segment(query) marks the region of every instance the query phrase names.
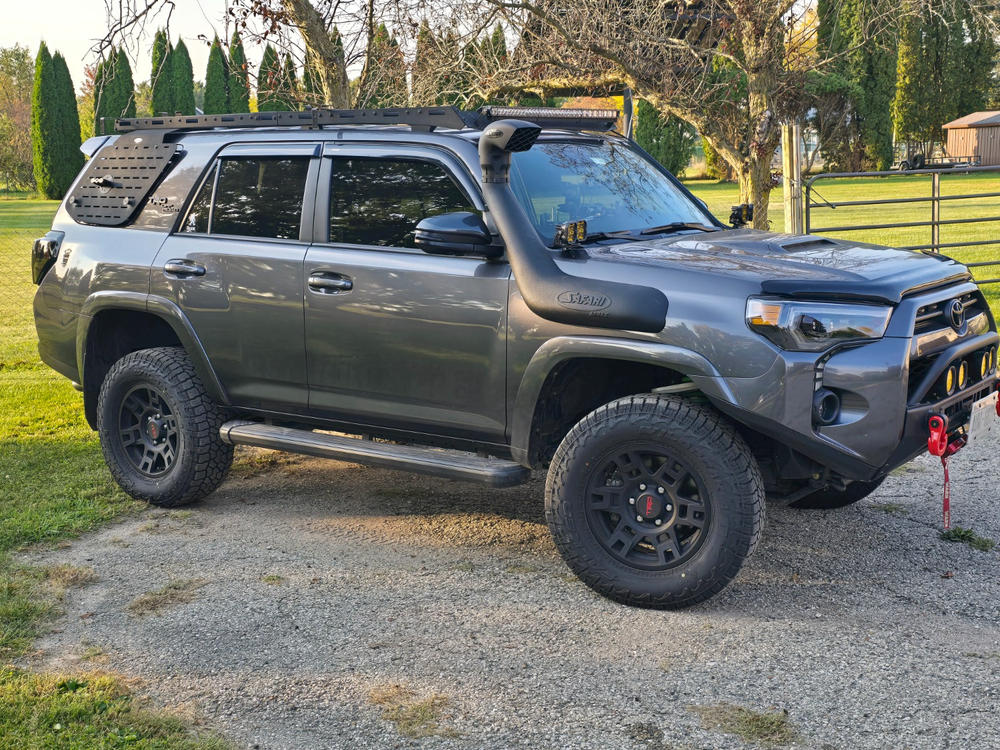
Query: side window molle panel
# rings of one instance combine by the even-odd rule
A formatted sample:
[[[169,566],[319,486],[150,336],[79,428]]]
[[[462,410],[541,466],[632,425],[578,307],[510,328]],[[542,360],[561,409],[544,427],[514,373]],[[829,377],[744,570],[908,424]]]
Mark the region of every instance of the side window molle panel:
[[[121,226],[128,223],[169,165],[178,150],[177,144],[163,142],[165,133],[137,131],[120,137],[111,145],[101,149],[87,165],[81,178],[66,203],[67,211],[74,220],[80,223],[104,226]]]

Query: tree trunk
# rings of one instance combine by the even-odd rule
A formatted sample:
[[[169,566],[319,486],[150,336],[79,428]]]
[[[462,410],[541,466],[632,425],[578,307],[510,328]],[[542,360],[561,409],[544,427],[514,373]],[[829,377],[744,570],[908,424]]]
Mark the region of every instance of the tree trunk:
[[[344,63],[324,23],[323,18],[309,0],[282,0],[283,6],[291,21],[301,33],[309,55],[315,62],[317,72],[321,81],[325,101],[328,106],[335,108],[350,108],[349,88]]]
[[[769,228],[768,214],[770,193],[772,188],[770,164],[774,149],[769,152],[739,165],[737,172],[741,203],[751,203],[754,207],[753,228],[765,230]]]

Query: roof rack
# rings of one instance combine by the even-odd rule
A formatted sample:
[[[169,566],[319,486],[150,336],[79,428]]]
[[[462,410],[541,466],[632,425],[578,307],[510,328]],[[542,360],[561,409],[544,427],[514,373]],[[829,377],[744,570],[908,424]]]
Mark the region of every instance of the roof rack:
[[[233,128],[295,127],[318,128],[333,125],[405,125],[415,129],[433,130],[438,127],[454,129],[473,128],[480,129],[492,121],[508,118],[529,120],[545,128],[605,131],[613,129],[619,115],[617,110],[564,109],[541,107],[511,107],[485,106],[476,111],[464,111],[452,106],[437,107],[401,108],[362,110],[315,109],[298,112],[269,112],[183,116],[171,116],[117,119],[114,124],[114,132],[125,133],[140,130],[169,130],[176,131]],[[102,118],[102,132],[107,133],[107,120]]]

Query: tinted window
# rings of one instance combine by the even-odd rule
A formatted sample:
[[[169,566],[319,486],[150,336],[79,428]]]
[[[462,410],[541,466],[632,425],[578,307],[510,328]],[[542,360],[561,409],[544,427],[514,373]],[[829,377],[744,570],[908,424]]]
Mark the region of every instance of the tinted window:
[[[214,166],[209,175],[206,179],[192,205],[183,228],[184,232],[208,233],[212,195],[215,179],[216,168]]]
[[[298,240],[299,236],[303,195],[309,159],[305,157],[254,157],[256,158],[221,159],[213,209],[209,230],[211,234],[221,234]]]
[[[360,158],[333,158],[332,170],[330,217],[330,242],[402,247],[414,247],[412,232],[419,221],[426,217],[448,212],[476,210],[441,165],[419,160]]]

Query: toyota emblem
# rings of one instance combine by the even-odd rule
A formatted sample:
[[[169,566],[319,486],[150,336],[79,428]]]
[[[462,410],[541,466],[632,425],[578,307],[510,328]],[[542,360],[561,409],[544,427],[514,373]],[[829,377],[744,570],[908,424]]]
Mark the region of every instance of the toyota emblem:
[[[947,305],[947,313],[950,324],[956,331],[961,331],[965,324],[965,309],[963,303],[958,299],[952,299]]]

